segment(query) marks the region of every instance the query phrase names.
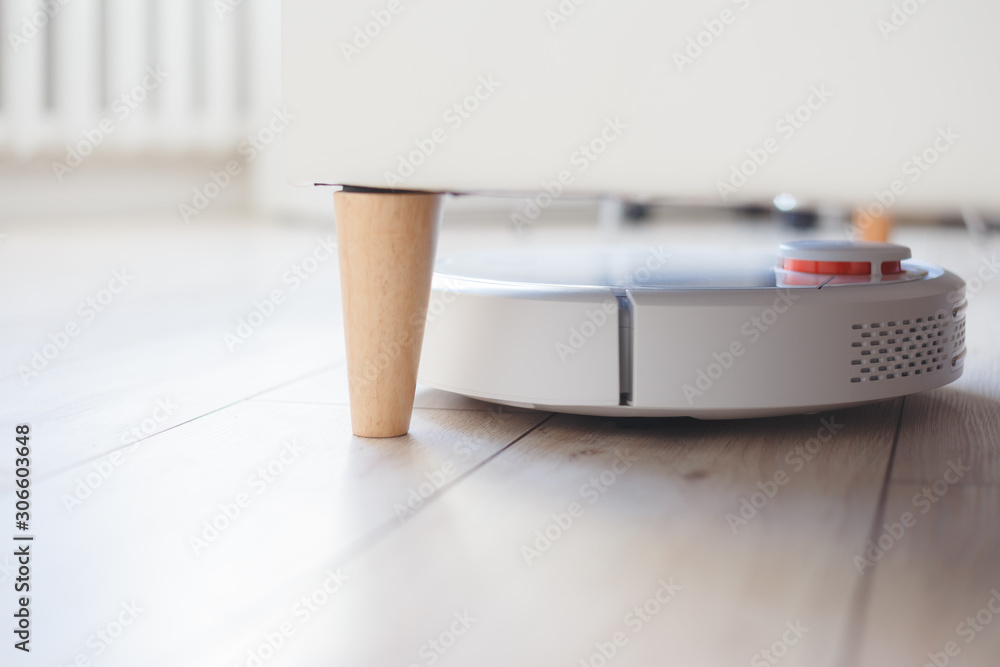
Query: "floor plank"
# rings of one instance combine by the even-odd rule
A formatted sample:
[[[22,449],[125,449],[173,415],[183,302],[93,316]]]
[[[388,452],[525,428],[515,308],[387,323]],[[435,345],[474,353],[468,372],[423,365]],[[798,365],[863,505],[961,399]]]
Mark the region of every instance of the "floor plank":
[[[996,666],[1000,648],[1000,533],[996,529],[1000,508],[1000,486],[951,485],[934,503],[920,496],[926,485],[902,483],[892,485],[885,520],[894,528],[878,531],[882,542],[857,553],[875,566],[862,565],[873,591],[864,617],[865,625],[855,665],[885,667],[932,664]],[[905,512],[911,516],[910,526],[902,525]]]
[[[938,479],[951,461],[959,461],[972,468],[958,483],[965,485],[1000,485],[1000,399],[950,387],[907,398],[900,438],[900,454],[894,467],[892,479],[893,483],[927,483]]]
[[[0,269],[0,280],[15,287],[0,292],[0,326],[4,326],[5,342],[0,348],[0,423],[31,423],[45,444],[36,450],[33,473],[39,478],[106,454],[137,437],[156,433],[341,361],[344,357],[340,311],[335,260],[317,264],[316,271],[298,285],[282,280],[288,271],[313,252],[324,235],[311,230],[212,228],[198,230],[136,225],[94,232],[88,227],[60,229],[59,244],[43,228],[12,233]],[[127,266],[134,279],[91,321],[77,312],[77,304],[104,288],[113,272]],[[284,301],[240,343],[227,344],[225,334],[234,332],[259,301],[277,289],[283,290]],[[30,365],[35,351],[40,350],[70,322],[82,328],[38,373],[24,378],[17,368]],[[11,461],[0,459],[0,479],[8,477]],[[33,325],[7,328],[5,324],[28,322]]]
[[[269,600],[284,597],[290,583],[303,573],[323,575],[330,559],[343,558],[380,534],[415,519],[447,488],[546,418],[544,413],[494,414],[480,411],[419,410],[409,437],[375,440],[351,437],[348,411],[344,407],[244,402],[146,440],[102,471],[91,463],[36,485],[36,528],[40,537],[34,575],[41,584],[34,607],[39,635],[52,638],[39,644],[37,659],[68,665],[79,652],[87,653],[87,639],[121,603],[136,599],[147,611],[121,644],[101,657],[101,664],[194,664],[193,660],[228,650],[272,616]],[[90,487],[89,497],[79,498],[81,485]],[[67,567],[67,549],[72,549],[72,567]],[[184,637],[183,642],[165,642],[166,637]]]
[[[347,564],[353,580],[277,659],[274,664],[426,664],[420,647],[448,628],[454,613],[469,611],[478,621],[437,664],[581,664],[620,630],[628,637],[614,664],[745,664],[782,637],[789,622],[809,628],[787,650],[782,665],[832,665],[849,616],[857,575],[851,558],[870,533],[899,410],[898,400],[831,415],[716,423],[682,419],[617,421],[557,415],[442,496],[428,510]],[[787,476],[767,502],[734,533],[726,514],[739,514],[742,500],[760,491],[780,470]],[[629,611],[654,597],[662,581],[682,587],[648,622],[638,623]],[[807,461],[794,448],[803,447],[824,428],[823,418],[844,426]],[[552,514],[565,523],[574,502],[583,510],[562,532]],[[616,455],[630,460],[631,466],[614,474]],[[551,547],[539,541],[537,530],[551,530]],[[295,589],[309,587],[307,577]]]

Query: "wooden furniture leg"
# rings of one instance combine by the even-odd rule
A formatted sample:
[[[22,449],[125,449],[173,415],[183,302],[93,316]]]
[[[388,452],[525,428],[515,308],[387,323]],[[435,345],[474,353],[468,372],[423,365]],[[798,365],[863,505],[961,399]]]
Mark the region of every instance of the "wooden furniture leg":
[[[408,431],[414,399],[416,379],[425,325],[443,196],[429,193],[404,193],[356,188],[347,188],[334,194],[350,395],[353,434],[365,437],[391,437],[403,435]]]

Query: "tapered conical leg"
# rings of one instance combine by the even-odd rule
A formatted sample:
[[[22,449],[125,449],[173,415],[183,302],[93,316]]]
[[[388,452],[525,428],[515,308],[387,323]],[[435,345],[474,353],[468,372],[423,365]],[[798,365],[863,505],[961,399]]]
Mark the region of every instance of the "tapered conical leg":
[[[443,196],[438,194],[341,191],[334,194],[350,394],[350,405],[353,433],[365,437],[391,437],[405,434],[409,428],[432,276]]]

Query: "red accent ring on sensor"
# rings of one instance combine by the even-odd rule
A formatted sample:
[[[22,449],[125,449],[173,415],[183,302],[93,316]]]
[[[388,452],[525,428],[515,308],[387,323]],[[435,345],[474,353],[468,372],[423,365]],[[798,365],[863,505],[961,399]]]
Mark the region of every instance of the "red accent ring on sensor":
[[[806,273],[829,275],[869,275],[871,271],[871,262],[848,262],[803,260],[784,258],[784,270]]]
[[[785,270],[806,273],[828,275],[871,275],[871,262],[848,262],[804,260],[785,258],[783,265]],[[899,261],[885,261],[880,265],[882,275],[901,273],[901,266]]]

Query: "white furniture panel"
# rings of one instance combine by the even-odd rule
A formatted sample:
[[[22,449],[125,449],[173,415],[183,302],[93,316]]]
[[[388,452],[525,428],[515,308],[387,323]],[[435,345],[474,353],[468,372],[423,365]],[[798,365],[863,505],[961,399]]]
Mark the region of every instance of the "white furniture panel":
[[[892,3],[851,0],[803,3],[786,0],[685,3],[513,0],[504,3],[285,0],[283,18],[285,103],[298,118],[288,132],[288,175],[293,182],[468,191],[536,191],[562,176],[565,194],[611,193],[691,198],[717,202],[769,198],[782,191],[834,203],[865,205],[898,182],[893,208],[954,207],[960,202],[995,209],[1000,201],[993,158],[1000,150],[999,41],[1000,5],[982,0],[919,4],[912,15],[894,12]],[[413,173],[398,180],[388,174],[415,165]],[[574,7],[569,16],[559,14],[559,7]],[[726,181],[736,190],[719,192]]]

